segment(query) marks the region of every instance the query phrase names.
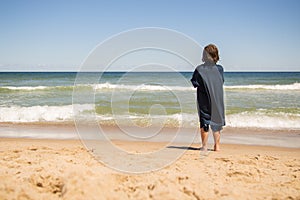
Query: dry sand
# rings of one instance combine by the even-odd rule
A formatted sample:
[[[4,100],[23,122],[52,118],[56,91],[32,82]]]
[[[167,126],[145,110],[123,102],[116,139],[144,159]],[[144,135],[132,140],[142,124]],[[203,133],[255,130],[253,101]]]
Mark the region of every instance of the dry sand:
[[[105,166],[99,162],[76,140],[45,140],[23,139],[8,139],[0,138],[0,199],[134,199],[300,199],[300,148],[287,148],[222,144],[222,152],[210,152],[208,156],[201,157],[198,148],[198,144],[193,145],[194,149],[190,149],[181,157],[172,164],[158,171],[136,175],[117,172]],[[130,149],[159,148],[161,144],[153,142],[123,142],[117,140],[116,144]]]

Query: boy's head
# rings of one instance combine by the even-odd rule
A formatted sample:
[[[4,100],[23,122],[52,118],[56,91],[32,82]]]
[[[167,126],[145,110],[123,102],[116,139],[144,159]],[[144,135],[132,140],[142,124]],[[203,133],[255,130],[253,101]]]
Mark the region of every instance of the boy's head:
[[[212,44],[210,44],[206,46],[203,51],[202,60],[204,63],[209,64],[215,65],[219,60],[218,48],[214,45]]]

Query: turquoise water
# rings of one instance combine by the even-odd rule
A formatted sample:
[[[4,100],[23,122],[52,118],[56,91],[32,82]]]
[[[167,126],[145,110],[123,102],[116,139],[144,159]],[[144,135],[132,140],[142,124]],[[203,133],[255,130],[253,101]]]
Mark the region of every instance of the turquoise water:
[[[198,126],[198,119],[196,105],[196,91],[189,82],[192,72],[176,73],[136,73],[108,72],[101,77],[96,73],[85,73],[86,82],[76,85],[77,91],[82,91],[82,100],[75,101],[72,96],[77,73],[64,72],[58,73],[47,72],[43,73],[25,73],[1,72],[0,77],[0,122],[29,123],[33,122],[38,123],[51,122],[56,123],[72,123],[74,118],[73,103],[76,102],[76,108],[80,108],[80,114],[87,117],[96,111],[97,120],[104,124],[116,124],[115,119],[121,119],[122,123],[132,122],[140,126],[147,126],[163,121],[166,126]],[[250,127],[276,129],[300,129],[300,72],[226,72],[225,77],[225,87],[226,120],[227,126],[236,127]],[[95,95],[95,100],[85,99],[85,95],[92,91]],[[98,79],[97,83],[89,83],[90,79]]]

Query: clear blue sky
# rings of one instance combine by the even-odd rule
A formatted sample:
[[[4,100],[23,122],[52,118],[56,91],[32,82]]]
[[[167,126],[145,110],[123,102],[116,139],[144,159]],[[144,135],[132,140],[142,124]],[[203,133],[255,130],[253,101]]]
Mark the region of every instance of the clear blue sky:
[[[221,62],[227,71],[270,70],[282,71],[291,70],[300,71],[300,0],[227,0],[221,1],[179,0],[108,0],[104,1],[54,0],[29,1],[25,0],[0,0],[0,71],[9,70],[76,70],[92,49],[99,43],[110,36],[119,32],[138,27],[162,27],[176,30],[194,38],[201,46],[210,43],[215,43],[220,49]]]

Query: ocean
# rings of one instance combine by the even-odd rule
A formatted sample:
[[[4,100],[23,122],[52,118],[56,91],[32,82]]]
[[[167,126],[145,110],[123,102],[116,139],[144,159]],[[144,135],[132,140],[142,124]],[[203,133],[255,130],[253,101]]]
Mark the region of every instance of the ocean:
[[[193,127],[198,126],[198,118],[196,104],[196,91],[189,81],[193,72],[170,73],[166,72],[105,72],[96,84],[77,84],[76,88],[82,92],[82,99],[74,101],[73,92],[77,72],[0,72],[0,123],[61,123],[74,123],[74,115],[80,112],[80,116],[88,120],[92,116],[96,117],[100,124],[109,125],[115,125],[121,123],[146,127],[152,125],[163,125],[169,127]],[[300,72],[225,72],[225,81],[224,85],[226,112],[226,126],[230,127],[300,130]],[[85,73],[86,79],[100,77],[98,73]],[[86,92],[92,91],[94,95],[93,101],[84,98]],[[74,104],[77,109],[73,109]]]

